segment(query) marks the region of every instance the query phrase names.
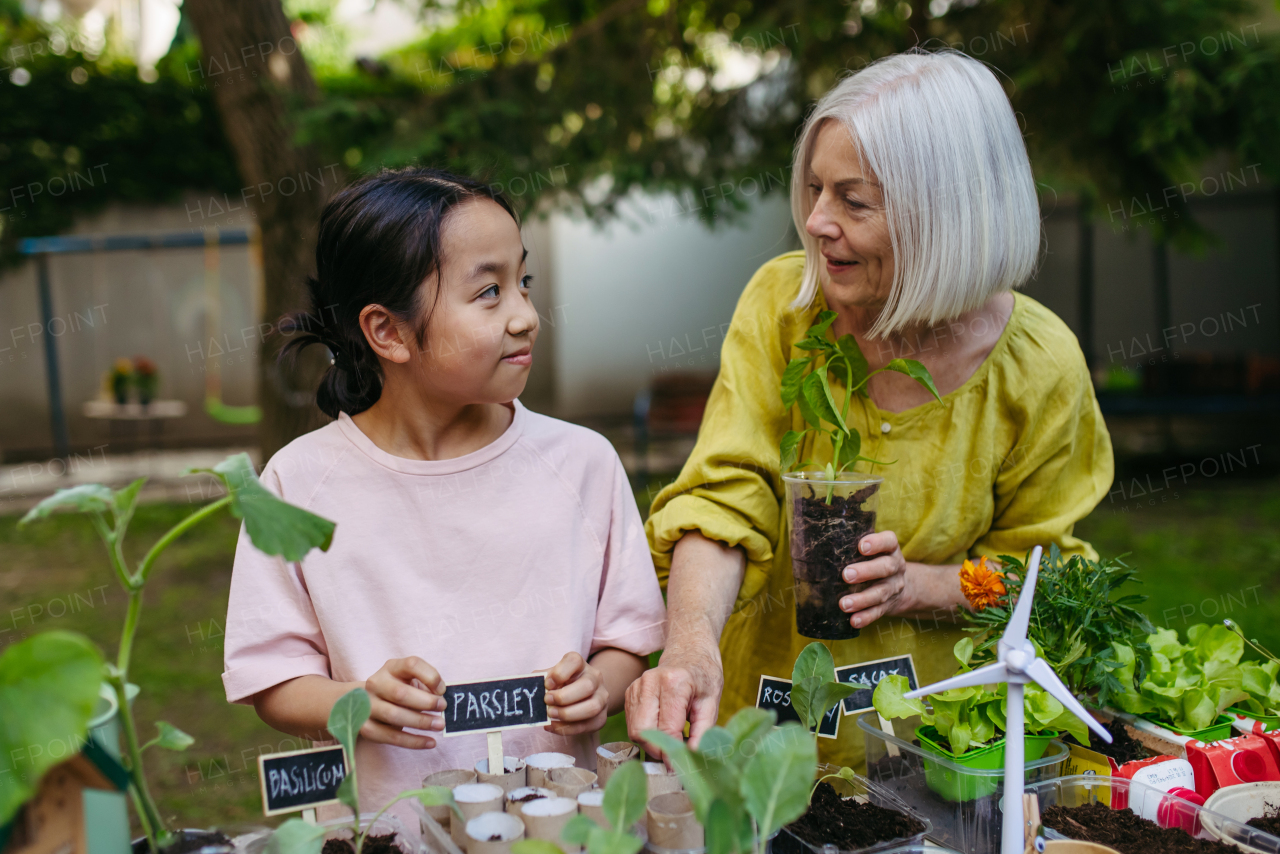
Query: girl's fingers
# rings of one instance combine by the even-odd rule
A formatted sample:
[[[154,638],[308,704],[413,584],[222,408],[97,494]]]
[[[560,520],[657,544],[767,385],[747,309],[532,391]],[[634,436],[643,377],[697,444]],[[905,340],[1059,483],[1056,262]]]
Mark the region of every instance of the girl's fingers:
[[[600,686],[582,702],[555,708],[555,721],[566,724],[592,720],[607,710],[608,692],[604,687]]]
[[[601,681],[596,672],[589,672],[562,688],[547,693],[546,700],[548,707],[567,707],[593,696],[601,686]]]
[[[552,690],[568,684],[576,680],[586,666],[586,662],[578,652],[571,652],[566,654],[556,665],[547,672],[545,685],[548,690]]]
[[[597,732],[604,726],[607,716],[602,711],[597,717],[588,721],[572,723],[552,723],[546,727],[547,731],[557,735],[568,736]]]
[[[443,730],[443,719],[437,715],[422,714],[379,699],[373,699],[371,706],[371,719],[396,727],[409,727],[417,729],[438,731]]]
[[[866,535],[859,543],[859,550],[861,554],[866,555],[891,553],[897,550],[899,545],[896,535],[893,531],[885,531]]]
[[[360,731],[360,735],[370,741],[385,744],[412,749],[427,749],[436,747],[436,740],[427,736],[408,733],[402,730],[371,719],[364,724]]]
[[[407,709],[422,711],[445,711],[444,698],[418,688],[394,676],[388,670],[384,669],[374,674],[366,683],[366,688],[374,697]]]
[[[442,678],[436,669],[425,661],[415,656],[411,656],[400,659],[394,659],[387,662],[383,669],[399,680],[407,683],[416,677],[432,694],[443,695],[446,687]]]

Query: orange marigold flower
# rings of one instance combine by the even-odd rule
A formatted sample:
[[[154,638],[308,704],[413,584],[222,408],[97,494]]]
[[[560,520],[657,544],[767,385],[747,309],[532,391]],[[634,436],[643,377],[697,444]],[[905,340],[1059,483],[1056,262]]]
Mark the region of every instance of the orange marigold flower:
[[[987,558],[984,554],[976,565],[968,559],[964,560],[960,575],[960,581],[963,594],[975,610],[982,610],[989,606],[997,603],[1001,597],[1005,595],[1006,589],[1000,573],[987,566]]]

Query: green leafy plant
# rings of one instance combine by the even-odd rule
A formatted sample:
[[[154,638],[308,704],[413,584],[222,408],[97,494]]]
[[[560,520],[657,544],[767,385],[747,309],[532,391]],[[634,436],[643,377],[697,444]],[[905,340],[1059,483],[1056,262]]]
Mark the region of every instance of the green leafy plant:
[[[62,631],[51,631],[37,634],[7,647],[0,655],[0,828],[4,827],[35,792],[40,779],[47,770],[67,758],[48,749],[32,750],[72,735],[83,739],[99,695],[103,669],[102,655],[90,640],[79,634]]]
[[[837,681],[833,656],[823,644],[811,643],[802,650],[795,662],[792,675],[791,704],[805,726],[812,732],[818,727],[829,710],[858,690],[858,686]]]
[[[820,313],[816,322],[796,346],[813,354],[791,360],[784,371],[781,383],[781,399],[786,408],[797,406],[808,427],[801,431],[787,430],[780,443],[780,465],[783,472],[815,465],[812,461],[796,462],[799,449],[806,435],[811,433],[828,436],[832,445],[834,458],[822,467],[829,479],[853,467],[860,460],[884,465],[861,454],[861,434],[848,424],[849,411],[854,393],[867,397],[866,385],[871,377],[891,370],[912,378],[940,400],[940,396],[927,369],[919,361],[895,358],[882,368],[872,372],[854,337],[846,333],[833,342],[826,335],[837,316],[836,312],[828,310]],[[843,383],[843,394],[833,393],[833,383]]]
[[[761,850],[763,841],[805,812],[817,766],[816,738],[801,724],[789,722],[777,727],[774,711],[750,707],[739,710],[724,727],[713,727],[704,734],[696,751],[680,740],[655,729],[642,735],[666,754],[677,772],[704,829],[708,854],[735,854]]]
[[[165,533],[132,569],[125,559],[124,543],[145,477],[115,491],[102,484],[88,484],[61,490],[37,504],[18,524],[22,526],[64,510],[87,515],[106,547],[109,562],[129,601],[116,660],[99,669],[97,685],[104,679],[115,691],[131,781],[130,789],[141,825],[154,851],[169,843],[171,834],[149,791],[142,759],[142,750],[151,746],[181,751],[194,742],[191,737],[167,722],[157,721],[158,736],[141,745],[126,691],[146,583],[163,552],[187,531],[225,508],[243,521],[253,545],[267,554],[281,556],[290,561],[300,561],[312,548],[329,549],[335,524],[278,498],[260,484],[246,453],[228,457],[212,469],[192,469],[185,473],[206,472],[218,478],[228,494],[191,513]],[[37,704],[25,704],[27,710],[14,713],[47,715],[50,711]]]
[[[425,806],[449,806],[460,821],[463,815],[448,787],[426,787],[402,792],[387,802],[369,821],[365,830],[361,832],[355,747],[360,729],[371,715],[371,700],[365,688],[356,688],[339,698],[331,709],[327,726],[329,732],[344,748],[348,761],[348,770],[337,791],[337,799],[353,812],[351,844],[356,854],[360,854],[378,819],[394,804],[406,799],[415,798]],[[280,825],[273,833],[268,843],[268,851],[272,854],[320,854],[328,830],[299,818],[291,818]]]
[[[1132,647],[1118,642],[1113,645],[1116,656],[1124,664],[1117,674],[1127,689],[1115,696],[1116,705],[1124,711],[1141,715],[1183,731],[1195,731],[1211,726],[1226,708],[1240,700],[1253,699],[1245,688],[1245,668],[1240,663],[1245,644],[1241,636],[1222,625],[1195,624],[1187,628],[1187,644],[1180,643],[1176,629],[1161,629],[1147,636],[1146,678],[1137,677],[1139,658]],[[1249,662],[1250,683],[1259,690],[1270,673],[1265,666]]]
[[[1280,715],[1280,682],[1276,679],[1280,669],[1280,660],[1257,642],[1246,637],[1235,622],[1228,619],[1223,621],[1224,626],[1266,659],[1263,663],[1245,662],[1241,663],[1243,689],[1249,696],[1237,705],[1248,712],[1259,715]]]
[[[993,691],[987,686],[960,688],[929,695],[923,699],[904,697],[911,689],[906,676],[890,675],[881,680],[873,694],[873,707],[886,719],[903,719],[919,716],[923,725],[934,728],[955,756],[993,744],[1004,735],[1007,724],[1007,685],[998,685]],[[1027,735],[1067,731],[1087,745],[1087,727],[1059,702],[1033,683],[1024,688],[1024,730]],[[962,672],[972,669],[970,664],[974,648],[971,638],[961,638],[952,650]]]
[[[647,776],[640,761],[628,761],[614,770],[606,785],[601,808],[609,827],[602,827],[587,815],[580,814],[571,819],[562,832],[562,836],[569,844],[586,847],[587,854],[636,854],[643,846],[643,841],[628,831],[644,817],[647,803]],[[526,845],[527,851],[513,850],[513,854],[553,854],[548,851],[536,851]]]
[[[1112,646],[1115,641],[1140,647],[1154,626],[1137,608],[1148,598],[1143,595],[1120,593],[1125,584],[1137,583],[1137,571],[1123,562],[1123,557],[1093,561],[1078,555],[1065,559],[1056,545],[1051,545],[1047,557],[1041,561],[1028,635],[1063,682],[1078,697],[1105,705],[1124,687],[1116,673],[1123,667]],[[1006,592],[996,603],[979,610],[963,612],[977,638],[973,658],[975,666],[996,660],[996,645],[1005,630],[1027,575],[1027,566],[1015,557],[1000,555]]]

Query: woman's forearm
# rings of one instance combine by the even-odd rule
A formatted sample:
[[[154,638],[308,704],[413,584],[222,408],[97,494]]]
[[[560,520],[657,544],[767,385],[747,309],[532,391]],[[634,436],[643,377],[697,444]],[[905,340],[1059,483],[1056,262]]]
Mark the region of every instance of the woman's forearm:
[[[253,699],[256,711],[263,721],[278,731],[315,741],[326,740],[332,738],[327,729],[328,718],[334,704],[342,696],[357,687],[366,687],[364,682],[343,683],[318,675],[308,675],[295,678],[259,692]]]
[[[966,606],[966,600],[960,588],[959,575],[961,565],[932,565],[907,561],[906,578],[908,596],[904,597],[903,606],[895,611],[894,615],[919,619],[930,619],[936,622],[952,622],[957,618],[959,609]]]
[[[598,651],[589,659],[589,663],[600,671],[605,687],[608,692],[608,714],[613,716],[624,709],[626,689],[648,669],[648,659],[629,652],[613,648],[606,648]]]
[[[668,584],[668,631],[667,650],[707,646],[717,649],[724,626],[733,609],[745,572],[745,552],[708,538],[696,531],[690,531],[679,540],[674,548]]]

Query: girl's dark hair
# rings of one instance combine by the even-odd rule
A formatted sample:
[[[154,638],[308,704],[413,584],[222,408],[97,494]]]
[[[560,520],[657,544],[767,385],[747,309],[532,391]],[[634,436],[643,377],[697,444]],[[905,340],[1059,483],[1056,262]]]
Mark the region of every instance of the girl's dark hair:
[[[519,223],[511,203],[493,187],[476,180],[437,169],[411,168],[385,171],[360,180],[343,189],[327,203],[321,215],[316,246],[316,275],[307,279],[312,310],[289,313],[280,322],[281,333],[292,337],[280,351],[280,359],[289,358],[310,344],[322,344],[333,353],[333,362],[322,378],[316,394],[317,407],[334,419],[343,411],[352,416],[369,408],[380,398],[383,381],[380,366],[359,325],[360,312],[370,304],[379,304],[404,322],[416,321],[418,345],[422,345],[427,325],[440,290],[437,286],[429,307],[423,305],[421,284],[442,265],[440,234],[445,218],[460,204],[475,199],[490,199],[503,207]]]

